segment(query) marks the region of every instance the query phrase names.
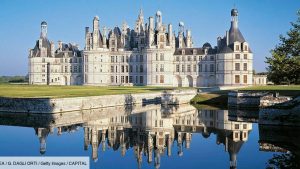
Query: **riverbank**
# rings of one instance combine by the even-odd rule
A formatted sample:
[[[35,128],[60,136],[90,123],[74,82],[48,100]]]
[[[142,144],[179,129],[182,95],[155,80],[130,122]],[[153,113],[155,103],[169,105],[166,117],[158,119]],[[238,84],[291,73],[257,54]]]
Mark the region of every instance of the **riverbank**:
[[[197,106],[206,105],[213,105],[217,107],[223,108],[227,107],[228,93],[231,90],[220,90],[218,91],[206,92],[198,94],[191,100],[191,103]],[[300,96],[300,85],[296,85],[284,86],[279,85],[277,86],[255,86],[243,88],[238,89],[238,90],[251,91],[259,91],[274,92],[278,92],[279,94],[280,95],[294,97]]]

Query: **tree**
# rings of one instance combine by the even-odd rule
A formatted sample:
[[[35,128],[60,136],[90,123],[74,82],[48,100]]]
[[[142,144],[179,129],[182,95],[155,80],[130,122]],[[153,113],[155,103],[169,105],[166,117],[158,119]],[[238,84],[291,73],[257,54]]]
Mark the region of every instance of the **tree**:
[[[267,69],[268,71],[268,79],[276,84],[282,84],[286,83],[291,84],[300,84],[300,10],[297,12],[298,18],[296,22],[291,22],[292,28],[287,32],[287,36],[280,35],[280,44],[275,47],[275,49],[271,50],[271,57],[266,57],[266,62],[268,65]]]

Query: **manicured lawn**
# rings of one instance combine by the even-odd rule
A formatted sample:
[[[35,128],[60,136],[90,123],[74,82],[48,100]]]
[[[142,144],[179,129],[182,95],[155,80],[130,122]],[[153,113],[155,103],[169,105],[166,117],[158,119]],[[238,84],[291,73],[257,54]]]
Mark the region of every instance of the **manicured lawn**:
[[[240,89],[238,90],[243,90],[258,91],[262,91],[277,92],[281,95],[288,96],[297,97],[295,96],[300,96],[300,85],[291,85],[287,86],[281,85],[277,85],[275,86],[256,86]]]
[[[174,88],[158,87],[146,87],[142,86],[126,87],[118,87],[120,86],[113,87],[107,87],[85,86],[51,86],[29,85],[22,85],[4,84],[0,84],[0,97],[29,98],[43,97],[44,98],[53,98],[74,97],[95,96],[120,94],[145,93],[156,92],[168,89],[172,89]]]

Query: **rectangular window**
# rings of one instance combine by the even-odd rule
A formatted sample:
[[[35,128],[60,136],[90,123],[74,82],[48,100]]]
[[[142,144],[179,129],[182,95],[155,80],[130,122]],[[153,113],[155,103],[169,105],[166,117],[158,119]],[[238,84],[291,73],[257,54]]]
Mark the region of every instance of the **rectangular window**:
[[[246,71],[247,71],[247,63],[244,63],[243,66],[243,70]]]
[[[160,72],[164,72],[164,65],[162,63],[160,66]]]
[[[179,56],[176,56],[176,61],[179,61]]]
[[[240,59],[240,54],[235,54],[235,59]]]
[[[247,54],[244,54],[244,59],[247,59]]]
[[[126,72],[129,72],[128,68],[128,64],[126,67]]]
[[[235,83],[240,83],[240,76],[239,75],[235,75]]]
[[[210,60],[213,61],[214,60],[214,56],[210,56]]]
[[[236,50],[240,50],[240,46],[238,45],[236,45]]]
[[[176,65],[176,72],[179,72],[180,70],[180,66],[178,65]]]
[[[140,83],[143,83],[143,76],[140,76]]]
[[[133,83],[133,77],[131,76],[129,76],[129,83]]]
[[[214,72],[214,64],[210,64],[210,72]]]
[[[239,124],[235,124],[235,129],[239,129]]]
[[[140,72],[143,72],[143,65],[140,65]]]
[[[136,62],[138,62],[138,55],[136,55]]]
[[[240,63],[235,63],[235,69],[236,71],[240,71]]]
[[[164,83],[164,75],[160,75],[160,83]]]
[[[191,65],[187,65],[187,72],[191,72]]]
[[[164,54],[162,52],[160,55],[160,60],[163,61],[164,61]]]
[[[121,66],[121,72],[124,73],[124,66]]]
[[[143,55],[140,55],[140,62],[143,62]]]
[[[185,72],[185,65],[182,65],[182,72]]]
[[[197,61],[197,56],[194,56],[194,61]]]
[[[247,84],[247,75],[244,75],[243,78],[243,83]]]
[[[114,76],[111,76],[111,83],[114,83]]]
[[[202,72],[202,64],[199,64],[199,68],[198,71],[201,72]]]
[[[188,56],[188,61],[191,61],[191,56]]]
[[[247,124],[243,124],[243,129],[247,129]]]
[[[125,58],[126,57],[122,56],[122,62],[125,62]]]
[[[124,76],[121,76],[121,83],[124,83]]]

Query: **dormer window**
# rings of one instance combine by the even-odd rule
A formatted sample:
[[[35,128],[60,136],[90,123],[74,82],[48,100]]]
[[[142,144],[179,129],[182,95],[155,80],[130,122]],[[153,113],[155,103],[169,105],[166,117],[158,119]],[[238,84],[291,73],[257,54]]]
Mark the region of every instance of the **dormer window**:
[[[240,46],[239,45],[235,45],[235,48],[237,51],[240,50]]]
[[[193,54],[196,55],[197,54],[197,50],[195,49],[193,49]]]
[[[248,47],[249,46],[245,45],[244,50],[247,51],[248,51]]]

